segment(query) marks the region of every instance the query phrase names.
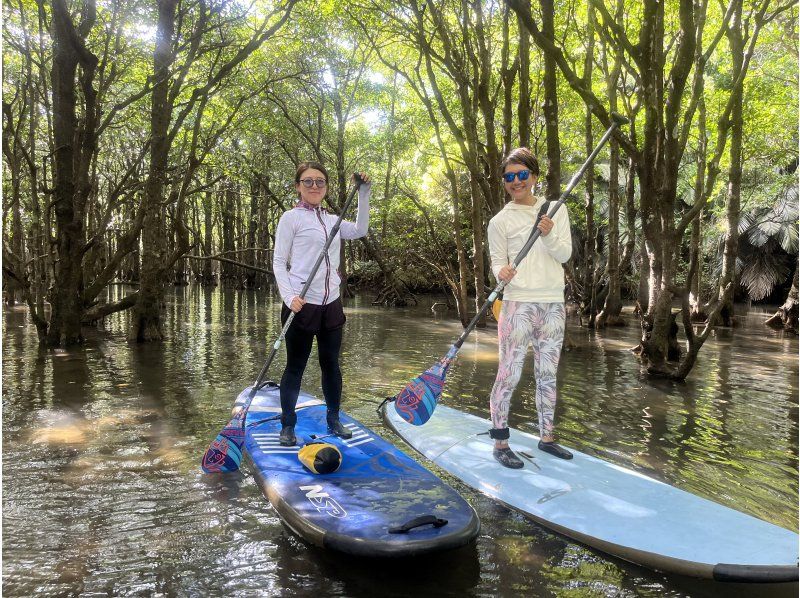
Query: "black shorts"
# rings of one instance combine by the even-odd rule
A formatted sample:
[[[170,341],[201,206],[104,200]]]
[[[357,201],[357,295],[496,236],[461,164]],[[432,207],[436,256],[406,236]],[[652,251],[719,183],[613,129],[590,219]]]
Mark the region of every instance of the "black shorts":
[[[336,300],[326,305],[321,305],[306,303],[299,312],[295,315],[292,326],[309,333],[316,334],[324,330],[334,330],[343,327],[346,321],[341,299],[337,298]],[[290,308],[283,302],[281,314],[281,323],[284,324],[291,313]]]

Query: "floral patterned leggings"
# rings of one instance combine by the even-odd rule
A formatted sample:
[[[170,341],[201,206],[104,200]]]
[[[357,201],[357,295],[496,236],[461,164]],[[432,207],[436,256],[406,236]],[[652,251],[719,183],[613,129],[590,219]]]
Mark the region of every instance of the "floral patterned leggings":
[[[496,430],[506,428],[512,394],[520,379],[529,343],[533,345],[536,388],[535,396],[539,422],[539,432],[542,437],[553,437],[553,422],[557,396],[556,377],[565,328],[565,307],[563,303],[540,303],[503,301],[498,326],[499,348],[499,363],[497,375],[490,397],[491,422]]]

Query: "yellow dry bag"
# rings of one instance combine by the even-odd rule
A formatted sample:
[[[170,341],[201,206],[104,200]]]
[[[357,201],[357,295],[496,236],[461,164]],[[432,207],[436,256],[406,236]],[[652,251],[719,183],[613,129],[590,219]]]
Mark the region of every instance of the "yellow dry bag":
[[[340,467],[342,460],[342,456],[337,447],[331,444],[322,442],[313,442],[307,444],[300,449],[298,453],[298,457],[300,461],[307,469],[316,474],[325,474],[335,472]]]
[[[493,302],[491,310],[494,318],[496,322],[500,322],[499,321],[502,305],[502,300],[498,298]]]

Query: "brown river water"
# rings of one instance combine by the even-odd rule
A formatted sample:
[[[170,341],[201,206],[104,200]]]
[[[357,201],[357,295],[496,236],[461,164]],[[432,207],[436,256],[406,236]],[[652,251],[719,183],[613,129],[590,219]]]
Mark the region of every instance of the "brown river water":
[[[223,480],[204,477],[199,468],[200,455],[228,420],[234,397],[255,378],[279,330],[279,304],[269,292],[190,288],[178,289],[168,297],[164,323],[167,340],[160,345],[138,346],[124,340],[130,314],[116,314],[88,333],[85,345],[66,351],[47,351],[39,348],[34,327],[23,307],[4,308],[2,344],[3,419],[2,544],[4,596],[533,596],[797,596],[797,583],[772,586],[727,584],[666,575],[618,560],[553,533],[466,487],[416,454],[383,425],[375,407],[383,397],[394,394],[443,355],[462,330],[451,315],[431,312],[432,297],[409,309],[374,308],[366,296],[347,301],[348,321],[343,349],[344,409],[448,481],[476,508],[483,526],[477,543],[456,551],[406,562],[366,562],[311,547],[285,529],[247,470]],[[638,328],[629,313],[629,327],[594,333],[570,320],[568,335],[575,347],[562,355],[556,425],[562,443],[792,530],[798,528],[798,338],[762,326],[768,311],[753,309],[740,317],[741,327],[713,332],[686,384],[651,382],[642,378],[629,348],[636,344]],[[485,417],[497,363],[496,330],[492,324],[467,339],[448,377],[443,403]],[[530,360],[513,401],[510,425],[536,434],[537,426]],[[321,394],[319,369],[312,356],[302,386],[311,394]],[[282,351],[269,372],[278,379],[284,363]]]

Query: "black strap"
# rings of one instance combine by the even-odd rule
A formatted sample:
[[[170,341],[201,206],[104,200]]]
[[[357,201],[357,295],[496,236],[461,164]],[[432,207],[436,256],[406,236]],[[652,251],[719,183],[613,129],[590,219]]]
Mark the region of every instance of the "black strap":
[[[424,515],[411,520],[400,526],[391,528],[388,530],[390,534],[394,534],[407,533],[414,528],[426,525],[433,525],[434,528],[438,528],[442,527],[448,523],[448,521],[444,519],[438,518],[432,515]]]
[[[246,425],[248,428],[259,425],[266,422],[271,421],[277,420],[281,418],[281,413],[276,415],[257,420],[256,421],[247,423]]]
[[[396,396],[394,397],[386,397],[378,406],[376,410],[379,414],[387,402],[391,402],[396,400]]]
[[[282,413],[278,413],[278,414],[261,419],[251,422],[247,423],[246,427],[250,427],[259,425],[266,422],[278,420],[282,417]],[[296,409],[299,411],[311,407],[315,406],[317,404],[311,404],[309,405],[302,406]]]
[[[499,429],[493,428],[488,431],[490,438],[497,440],[508,440],[510,436],[509,427],[500,428]]]
[[[278,386],[280,385],[273,381],[269,380],[263,382],[259,385],[258,386],[256,390],[260,390],[266,387],[275,388],[280,387]]]

